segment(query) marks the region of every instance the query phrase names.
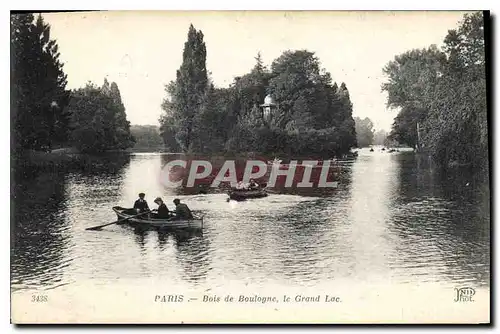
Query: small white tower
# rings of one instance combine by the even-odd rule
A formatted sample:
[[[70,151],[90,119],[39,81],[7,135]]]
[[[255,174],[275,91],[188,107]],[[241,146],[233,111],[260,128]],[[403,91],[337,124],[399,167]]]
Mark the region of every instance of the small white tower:
[[[274,109],[276,108],[276,104],[275,104],[271,95],[267,95],[264,100],[264,103],[259,106],[262,108],[263,117],[265,121],[269,121],[270,118],[273,110]]]

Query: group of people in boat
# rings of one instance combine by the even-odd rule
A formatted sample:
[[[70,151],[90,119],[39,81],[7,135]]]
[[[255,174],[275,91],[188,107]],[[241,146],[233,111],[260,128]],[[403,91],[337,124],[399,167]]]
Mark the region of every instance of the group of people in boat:
[[[261,187],[260,186],[254,179],[250,179],[249,181],[250,182],[246,184],[242,181],[238,182],[238,183],[236,187],[237,190],[257,190]]]
[[[156,214],[154,218],[161,219],[170,219],[177,220],[194,219],[191,211],[187,205],[183,203],[177,198],[173,200],[175,207],[174,212],[170,211],[164,202],[161,197],[157,197],[154,201],[158,206],[158,208],[151,211]],[[145,198],[145,193],[139,193],[139,199],[136,200],[133,207],[138,213],[150,211],[149,206]]]

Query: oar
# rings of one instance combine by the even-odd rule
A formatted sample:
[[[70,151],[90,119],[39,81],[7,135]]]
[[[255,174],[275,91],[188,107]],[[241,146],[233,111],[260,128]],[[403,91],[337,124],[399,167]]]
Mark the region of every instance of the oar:
[[[114,224],[129,220],[129,219],[137,217],[145,214],[151,212],[151,210],[149,210],[133,216],[131,216],[127,218],[121,219],[117,221],[110,223],[109,223],[102,225],[97,226],[88,228],[85,229],[87,230],[99,230],[103,227]]]

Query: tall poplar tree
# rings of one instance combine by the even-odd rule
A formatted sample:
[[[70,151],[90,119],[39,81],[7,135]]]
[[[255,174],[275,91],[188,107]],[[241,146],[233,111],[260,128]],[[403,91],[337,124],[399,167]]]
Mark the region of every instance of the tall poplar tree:
[[[66,141],[69,131],[68,125],[69,121],[65,108],[68,103],[69,93],[66,89],[67,78],[63,71],[63,65],[59,59],[60,55],[56,41],[50,38],[50,25],[46,24],[40,14],[35,21],[33,14],[17,14],[11,16],[11,80],[13,135],[17,148],[44,149],[49,149],[55,144],[60,144]]]
[[[195,29],[193,25],[190,25],[187,42],[185,42],[183,54],[183,61],[177,73],[175,82],[168,84],[166,90],[169,96],[162,105],[165,115],[160,119],[162,135],[166,143],[171,142],[170,138],[165,137],[171,135],[173,127],[175,134],[175,138],[183,152],[192,150],[193,139],[196,135],[197,123],[196,125],[197,116],[203,108],[208,86],[208,79],[206,67],[206,48],[203,38],[204,36],[202,32]]]

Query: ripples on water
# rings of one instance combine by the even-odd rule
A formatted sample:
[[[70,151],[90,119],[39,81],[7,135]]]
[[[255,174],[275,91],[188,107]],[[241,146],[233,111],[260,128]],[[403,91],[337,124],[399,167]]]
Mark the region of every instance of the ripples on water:
[[[162,188],[158,178],[162,165],[162,156],[153,154],[133,155],[117,168],[67,173],[41,173],[28,180],[19,182],[16,187],[15,224],[13,235],[12,274],[12,289],[51,289],[90,280],[96,285],[103,285],[122,280],[130,281],[147,279],[191,285],[222,286],[228,282],[293,284],[307,286],[343,279],[361,282],[389,281],[394,282],[440,282],[451,285],[457,282],[472,282],[477,285],[489,285],[489,193],[487,187],[472,182],[470,176],[460,175],[451,181],[441,178],[425,164],[421,164],[413,154],[363,153],[354,161],[343,161],[339,187],[334,193],[306,195],[272,194],[266,198],[241,202],[227,202],[225,194],[186,195],[170,192]],[[171,209],[171,200],[178,196],[193,209],[205,214],[205,226],[202,232],[179,231],[175,233],[134,230],[130,227],[111,225],[98,232],[84,231],[88,227],[114,221],[113,205],[131,206],[139,191],[145,191],[151,207],[154,196],[162,195]]]

